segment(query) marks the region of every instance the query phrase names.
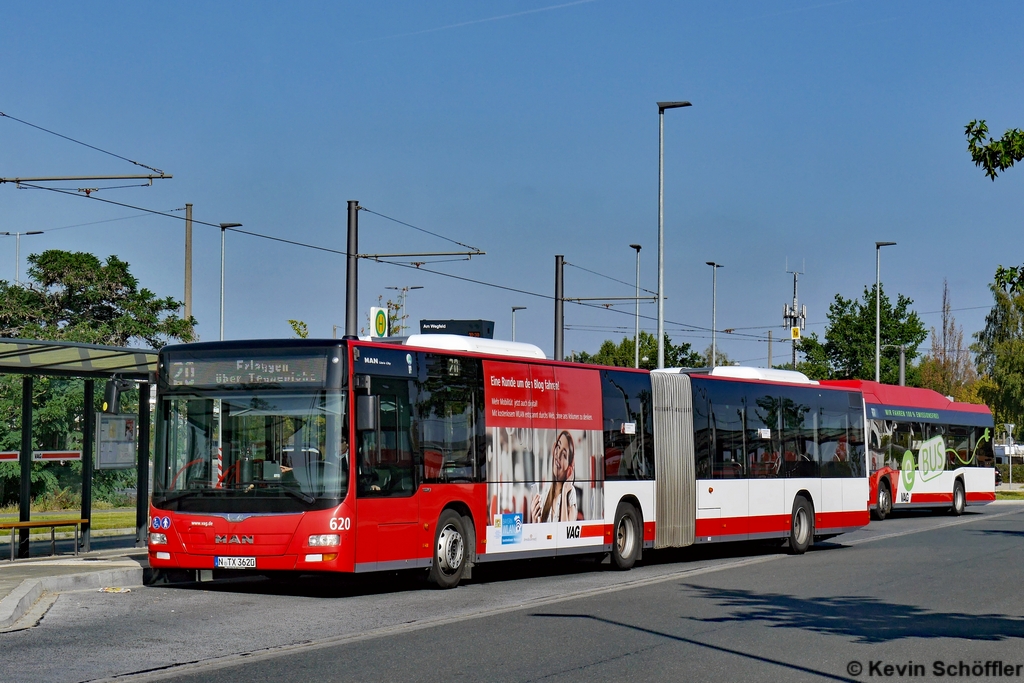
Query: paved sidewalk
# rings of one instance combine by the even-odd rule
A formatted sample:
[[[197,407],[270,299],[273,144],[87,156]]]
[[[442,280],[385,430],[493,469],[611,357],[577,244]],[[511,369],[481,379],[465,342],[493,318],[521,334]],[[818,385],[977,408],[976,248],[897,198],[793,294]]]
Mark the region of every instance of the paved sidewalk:
[[[28,627],[34,625],[60,592],[115,587],[142,586],[144,571],[148,568],[146,548],[127,547],[98,550],[76,556],[69,554],[12,561],[6,560],[0,561],[0,632]]]

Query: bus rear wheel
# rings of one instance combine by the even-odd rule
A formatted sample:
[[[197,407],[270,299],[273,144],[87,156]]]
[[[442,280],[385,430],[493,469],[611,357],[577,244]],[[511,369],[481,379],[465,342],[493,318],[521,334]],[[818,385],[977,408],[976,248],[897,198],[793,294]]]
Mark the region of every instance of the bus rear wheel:
[[[791,520],[791,531],[789,539],[790,554],[801,554],[805,553],[814,540],[814,527],[813,510],[809,501],[803,496],[797,496],[794,502]]]
[[[882,521],[892,512],[892,498],[891,493],[887,484],[884,480],[879,480],[878,484],[875,509],[871,512],[875,520]]]
[[[962,481],[958,479],[954,482],[953,495],[953,500],[950,512],[955,516],[959,516],[963,514],[965,510],[966,504],[965,489]]]
[[[452,510],[445,510],[439,518],[436,531],[432,564],[429,577],[432,582],[441,588],[452,588],[458,585],[463,575],[467,562],[466,532],[461,515]]]
[[[616,508],[611,558],[614,566],[620,570],[627,570],[633,567],[636,561],[641,542],[640,524],[638,515],[634,507],[628,503],[622,502]]]

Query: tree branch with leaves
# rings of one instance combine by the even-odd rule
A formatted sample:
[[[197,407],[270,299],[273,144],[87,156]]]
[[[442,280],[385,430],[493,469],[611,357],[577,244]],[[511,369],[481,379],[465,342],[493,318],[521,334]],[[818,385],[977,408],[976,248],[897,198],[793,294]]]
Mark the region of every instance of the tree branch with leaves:
[[[984,168],[986,175],[994,181],[999,173],[1010,168],[1017,162],[1024,160],[1024,131],[1016,128],[1010,129],[1004,132],[1003,137],[998,140],[990,137],[986,140],[989,131],[985,120],[973,120],[964,128],[968,143],[968,149],[976,166]]]

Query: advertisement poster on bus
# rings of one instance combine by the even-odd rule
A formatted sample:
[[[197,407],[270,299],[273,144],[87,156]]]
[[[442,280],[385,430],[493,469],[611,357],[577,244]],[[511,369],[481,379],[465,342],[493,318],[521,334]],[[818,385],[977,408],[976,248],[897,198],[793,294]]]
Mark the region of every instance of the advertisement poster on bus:
[[[514,552],[603,543],[603,525],[586,525],[586,521],[602,522],[604,515],[602,404],[599,373],[594,370],[484,361],[485,422],[488,434],[488,525],[487,552]]]

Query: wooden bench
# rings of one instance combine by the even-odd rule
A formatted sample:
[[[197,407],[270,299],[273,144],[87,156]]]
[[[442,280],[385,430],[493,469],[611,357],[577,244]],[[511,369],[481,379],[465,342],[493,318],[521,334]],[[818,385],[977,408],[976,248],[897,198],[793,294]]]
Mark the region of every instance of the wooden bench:
[[[21,522],[0,522],[0,530],[11,529],[10,553],[12,562],[15,558],[16,552],[16,532],[21,529],[45,528],[49,527],[51,531],[51,555],[55,555],[55,527],[75,526],[75,533],[74,554],[78,556],[78,549],[79,533],[81,525],[90,523],[88,519],[76,519],[58,519]]]

